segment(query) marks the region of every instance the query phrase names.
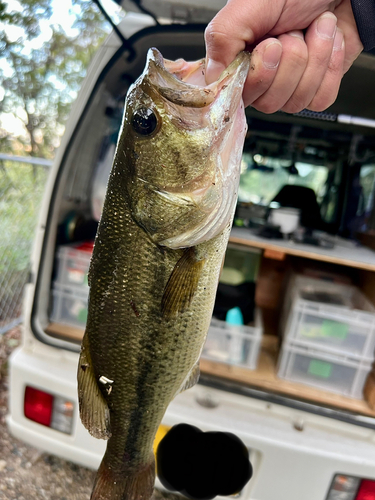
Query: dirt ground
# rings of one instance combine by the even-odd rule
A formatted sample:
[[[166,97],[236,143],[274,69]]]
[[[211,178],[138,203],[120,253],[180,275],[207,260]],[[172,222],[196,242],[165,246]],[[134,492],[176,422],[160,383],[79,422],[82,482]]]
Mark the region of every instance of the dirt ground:
[[[89,500],[94,479],[95,471],[84,468],[51,455],[41,452],[37,449],[27,445],[16,439],[9,434],[5,420],[8,409],[8,391],[7,360],[12,351],[19,345],[21,332],[20,327],[17,327],[0,337],[0,500]],[[181,500],[185,498],[171,493],[166,494],[156,490],[152,500]]]

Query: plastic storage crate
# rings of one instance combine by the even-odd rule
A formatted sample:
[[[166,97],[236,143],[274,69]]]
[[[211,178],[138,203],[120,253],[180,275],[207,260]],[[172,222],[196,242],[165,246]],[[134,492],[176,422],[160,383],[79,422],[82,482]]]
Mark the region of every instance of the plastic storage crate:
[[[255,326],[253,327],[243,325],[239,326],[230,324],[213,318],[210,326],[205,344],[202,353],[202,358],[210,360],[243,367],[250,369],[255,369],[256,367],[262,336],[262,326],[260,316],[257,312]]]
[[[57,254],[58,258],[58,265],[56,283],[63,285],[69,285],[87,287],[88,285],[88,273],[93,247],[93,243],[85,243],[77,245],[65,245],[60,247]]]
[[[53,307],[51,317],[51,321],[58,323],[80,328],[85,328],[87,319],[88,303],[88,288],[83,290],[78,287],[76,288],[69,286],[60,285],[55,283],[52,291],[53,297]]]
[[[308,348],[310,347],[284,344],[279,361],[278,377],[333,392],[346,396],[359,399],[363,399],[363,388],[368,374],[372,366],[372,360],[359,360],[351,357],[335,356],[316,349]]]
[[[334,355],[349,355],[353,357],[373,359],[375,347],[375,308],[368,300],[356,287],[347,285],[331,283],[299,276],[292,280],[286,295],[286,302],[284,314],[284,344],[314,346]]]

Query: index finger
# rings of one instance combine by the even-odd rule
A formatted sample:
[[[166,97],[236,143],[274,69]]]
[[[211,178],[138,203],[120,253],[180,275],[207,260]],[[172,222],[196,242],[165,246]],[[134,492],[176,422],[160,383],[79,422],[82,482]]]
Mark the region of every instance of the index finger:
[[[206,58],[206,79],[207,83],[211,83],[219,77],[219,76],[235,58],[239,52],[245,49],[246,45],[251,45],[258,39],[265,35],[273,25],[272,17],[269,10],[266,6],[267,2],[262,2],[243,0],[231,0],[218,13],[209,24],[205,31],[205,38],[207,55]]]

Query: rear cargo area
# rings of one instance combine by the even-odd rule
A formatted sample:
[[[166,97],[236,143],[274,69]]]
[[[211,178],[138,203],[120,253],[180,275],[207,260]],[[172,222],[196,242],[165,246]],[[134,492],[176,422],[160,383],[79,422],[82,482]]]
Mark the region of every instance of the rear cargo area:
[[[375,413],[364,399],[363,390],[374,359],[375,331],[375,251],[358,243],[357,233],[365,220],[369,223],[371,202],[375,177],[375,165],[371,160],[357,161],[353,168],[353,146],[358,157],[371,158],[375,153],[374,141],[375,129],[360,127],[338,120],[345,109],[347,89],[344,84],[336,109],[320,114],[304,112],[295,117],[278,113],[272,116],[263,115],[250,108],[247,113],[248,131],[244,149],[238,206],[217,297],[213,320],[201,361],[202,380],[208,383],[224,384],[229,381],[243,389],[287,405],[307,405],[301,407],[326,414],[329,407],[334,415],[358,424],[367,416],[372,426]],[[148,29],[134,40],[135,58],[120,50],[105,67],[87,101],[85,109],[71,137],[53,187],[32,313],[34,335],[45,343],[78,352],[87,317],[89,263],[120,127],[125,96],[129,86],[142,71],[148,46],[156,45],[167,59],[183,57],[192,61],[205,55],[201,28],[191,27],[181,30],[171,27],[175,42],[171,47],[169,30]],[[283,224],[272,224],[271,210],[283,207],[286,187],[288,199],[293,199],[301,224],[295,231],[283,232]],[[362,222],[349,213],[347,199],[354,195],[349,189],[355,180],[361,186]],[[364,55],[355,71],[372,75],[373,68]],[[364,99],[369,91],[366,85],[362,90]],[[306,205],[304,195],[310,199]]]

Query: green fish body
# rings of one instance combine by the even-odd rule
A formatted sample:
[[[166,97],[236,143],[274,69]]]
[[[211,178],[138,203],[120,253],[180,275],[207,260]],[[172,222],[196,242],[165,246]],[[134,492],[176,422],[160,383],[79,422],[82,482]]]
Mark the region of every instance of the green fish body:
[[[195,384],[199,376],[198,363],[210,322],[220,271],[228,240],[235,206],[240,172],[239,168],[246,125],[241,97],[249,66],[249,55],[242,52],[215,83],[209,86],[204,85],[204,62],[165,61],[156,49],[150,49],[145,70],[128,92],[121,131],[94,248],[89,275],[90,292],[88,318],[78,368],[78,388],[81,420],[94,437],[108,439],[107,449],[97,474],[91,499],[96,500],[148,500],[152,495],[155,477],[155,466],[152,448],[155,435],[169,404],[177,394]]]

